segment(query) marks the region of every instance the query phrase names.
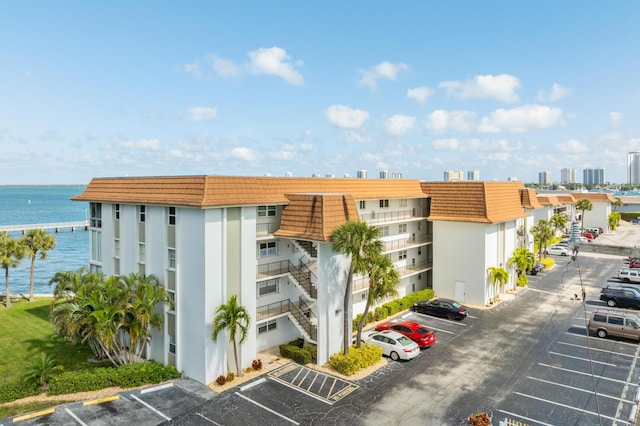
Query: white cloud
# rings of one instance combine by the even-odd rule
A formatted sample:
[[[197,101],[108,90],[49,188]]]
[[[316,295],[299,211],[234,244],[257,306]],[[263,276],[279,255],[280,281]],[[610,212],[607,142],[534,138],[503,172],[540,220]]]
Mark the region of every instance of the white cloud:
[[[537,100],[541,102],[552,102],[557,101],[564,98],[570,94],[571,90],[560,85],[555,82],[549,92],[541,91],[538,93]]]
[[[187,64],[182,67],[182,71],[192,75],[193,76],[197,78],[199,78],[202,76],[202,72],[200,66],[197,64]]]
[[[159,140],[155,139],[141,139],[143,140],[129,141],[123,141],[118,144],[121,148],[137,150],[149,150],[156,151],[160,149],[161,145]]]
[[[385,61],[367,70],[359,70],[362,76],[357,85],[367,86],[374,91],[377,87],[377,81],[382,78],[390,80],[396,80],[399,73],[408,69],[408,65],[401,63],[396,63],[396,64]]]
[[[416,117],[397,114],[390,117],[385,121],[384,125],[385,131],[388,135],[393,136],[401,136],[405,134],[412,129],[415,123]]]
[[[291,58],[284,49],[275,46],[270,48],[260,48],[248,53],[250,60],[250,69],[253,74],[266,74],[279,76],[289,83],[296,85],[304,85],[304,77],[294,68],[303,66],[302,61],[291,62]]]
[[[582,142],[578,140],[570,140],[566,142],[557,145],[557,149],[562,152],[573,154],[579,154],[589,152],[591,149]]]
[[[428,131],[434,134],[441,134],[453,131],[454,132],[469,132],[475,129],[477,121],[476,113],[471,111],[458,110],[452,111],[440,110],[436,110],[427,117],[425,124]]]
[[[367,111],[356,109],[343,105],[332,105],[325,110],[325,115],[330,122],[338,127],[345,129],[355,129],[361,127],[365,121],[369,118],[369,114]]]
[[[514,133],[522,133],[534,129],[541,129],[550,127],[563,122],[563,111],[559,108],[533,104],[509,109],[498,109],[492,112],[490,117],[484,117],[478,129],[481,133],[499,133],[503,132]]]
[[[220,57],[214,54],[207,55],[207,60],[209,63],[211,68],[219,78],[236,78],[242,76],[242,72],[241,67],[235,64],[230,60]]]
[[[426,103],[427,99],[433,94],[433,90],[427,87],[423,86],[421,87],[417,87],[412,89],[408,89],[407,94],[407,98],[412,98],[416,100],[422,104]]]
[[[310,143],[301,143],[299,146],[300,151],[303,152],[308,152],[312,151],[313,147],[314,146]]]
[[[461,81],[446,81],[439,84],[438,87],[446,90],[448,96],[460,99],[483,98],[491,98],[510,103],[516,102],[518,97],[515,91],[521,87],[520,81],[514,76],[506,74],[498,75],[485,75],[475,76],[473,80]]]
[[[205,107],[188,107],[188,117],[190,121],[214,121],[217,116],[217,108]]]
[[[353,130],[344,130],[342,133],[342,137],[343,141],[347,142],[368,143],[370,142],[370,139],[365,135]]]
[[[232,158],[247,161],[254,161],[257,157],[255,152],[249,148],[243,147],[234,147],[229,153],[229,157]]]
[[[437,151],[456,151],[460,149],[460,143],[457,139],[453,138],[449,138],[445,139],[437,139],[432,142],[432,148]]]
[[[600,136],[599,139],[606,142],[621,142],[624,138],[623,132],[620,128],[620,124],[623,119],[623,115],[618,112],[609,112],[610,128],[608,132]]]

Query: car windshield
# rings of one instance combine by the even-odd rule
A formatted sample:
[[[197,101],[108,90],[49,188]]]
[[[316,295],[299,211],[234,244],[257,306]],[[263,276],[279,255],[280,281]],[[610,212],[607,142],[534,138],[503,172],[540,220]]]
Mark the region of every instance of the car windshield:
[[[414,342],[408,338],[404,336],[397,338],[397,340],[402,346],[406,346],[411,344]]]

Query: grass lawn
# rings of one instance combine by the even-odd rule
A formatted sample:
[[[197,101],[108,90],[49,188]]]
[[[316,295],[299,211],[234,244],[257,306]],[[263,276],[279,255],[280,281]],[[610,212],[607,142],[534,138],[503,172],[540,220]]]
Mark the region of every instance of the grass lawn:
[[[3,356],[0,357],[0,377],[6,379],[22,377],[26,368],[30,365],[32,359],[42,353],[47,353],[58,361],[67,371],[96,367],[87,360],[92,357],[92,352],[84,345],[74,345],[55,335],[49,319],[49,305],[52,298],[40,298],[32,302],[22,300],[13,304],[9,309],[0,306],[0,346]]]

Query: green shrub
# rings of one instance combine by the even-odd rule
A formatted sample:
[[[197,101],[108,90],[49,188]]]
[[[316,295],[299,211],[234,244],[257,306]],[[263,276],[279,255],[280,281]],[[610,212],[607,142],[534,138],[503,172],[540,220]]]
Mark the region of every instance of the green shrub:
[[[173,366],[166,366],[154,361],[145,362],[117,367],[106,367],[62,373],[51,378],[49,384],[49,395],[59,395],[80,392],[93,391],[115,386],[126,388],[161,382],[181,377],[180,373]]]
[[[527,279],[526,275],[519,275],[517,279],[517,286],[522,287],[523,287],[527,286],[528,282],[528,277]]]
[[[310,363],[312,358],[311,353],[309,350],[298,346],[291,343],[280,345],[279,348],[281,356],[292,359],[295,362],[304,365]]]
[[[376,321],[380,321],[386,319],[388,316],[388,312],[385,308],[381,307],[376,307],[374,313],[375,311],[375,317]]]
[[[16,379],[12,380],[8,380],[0,382],[0,403],[8,402],[23,398],[40,394],[40,387],[36,384],[32,383],[28,383],[21,379]]]
[[[317,362],[317,345],[314,344],[309,342],[305,341],[303,345],[303,349],[308,350],[311,356],[311,361],[315,363]]]
[[[329,362],[329,366],[338,372],[347,376],[354,375],[357,371],[375,364],[382,358],[382,349],[376,346],[363,343],[360,349],[353,346],[350,348],[349,355],[346,356],[342,353],[338,353],[331,355]]]

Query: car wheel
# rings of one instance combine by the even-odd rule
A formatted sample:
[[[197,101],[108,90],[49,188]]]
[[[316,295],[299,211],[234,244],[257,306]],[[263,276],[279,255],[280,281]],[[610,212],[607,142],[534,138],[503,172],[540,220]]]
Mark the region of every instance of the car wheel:
[[[561,256],[567,256],[567,254],[563,252],[562,254],[561,252]]]
[[[597,332],[598,337],[603,338],[604,338],[608,335],[607,334],[606,330],[602,329],[598,329]]]
[[[446,317],[448,318],[446,319],[453,320],[455,319],[455,314],[452,313],[448,313]]]
[[[400,357],[399,356],[395,351],[394,351],[390,353],[390,356],[392,360],[397,361],[398,361]]]
[[[631,282],[629,278],[625,278],[624,277],[623,282],[628,283],[630,283]]]
[[[607,305],[610,307],[612,307],[616,306],[616,301],[614,299],[610,299],[607,301]]]

